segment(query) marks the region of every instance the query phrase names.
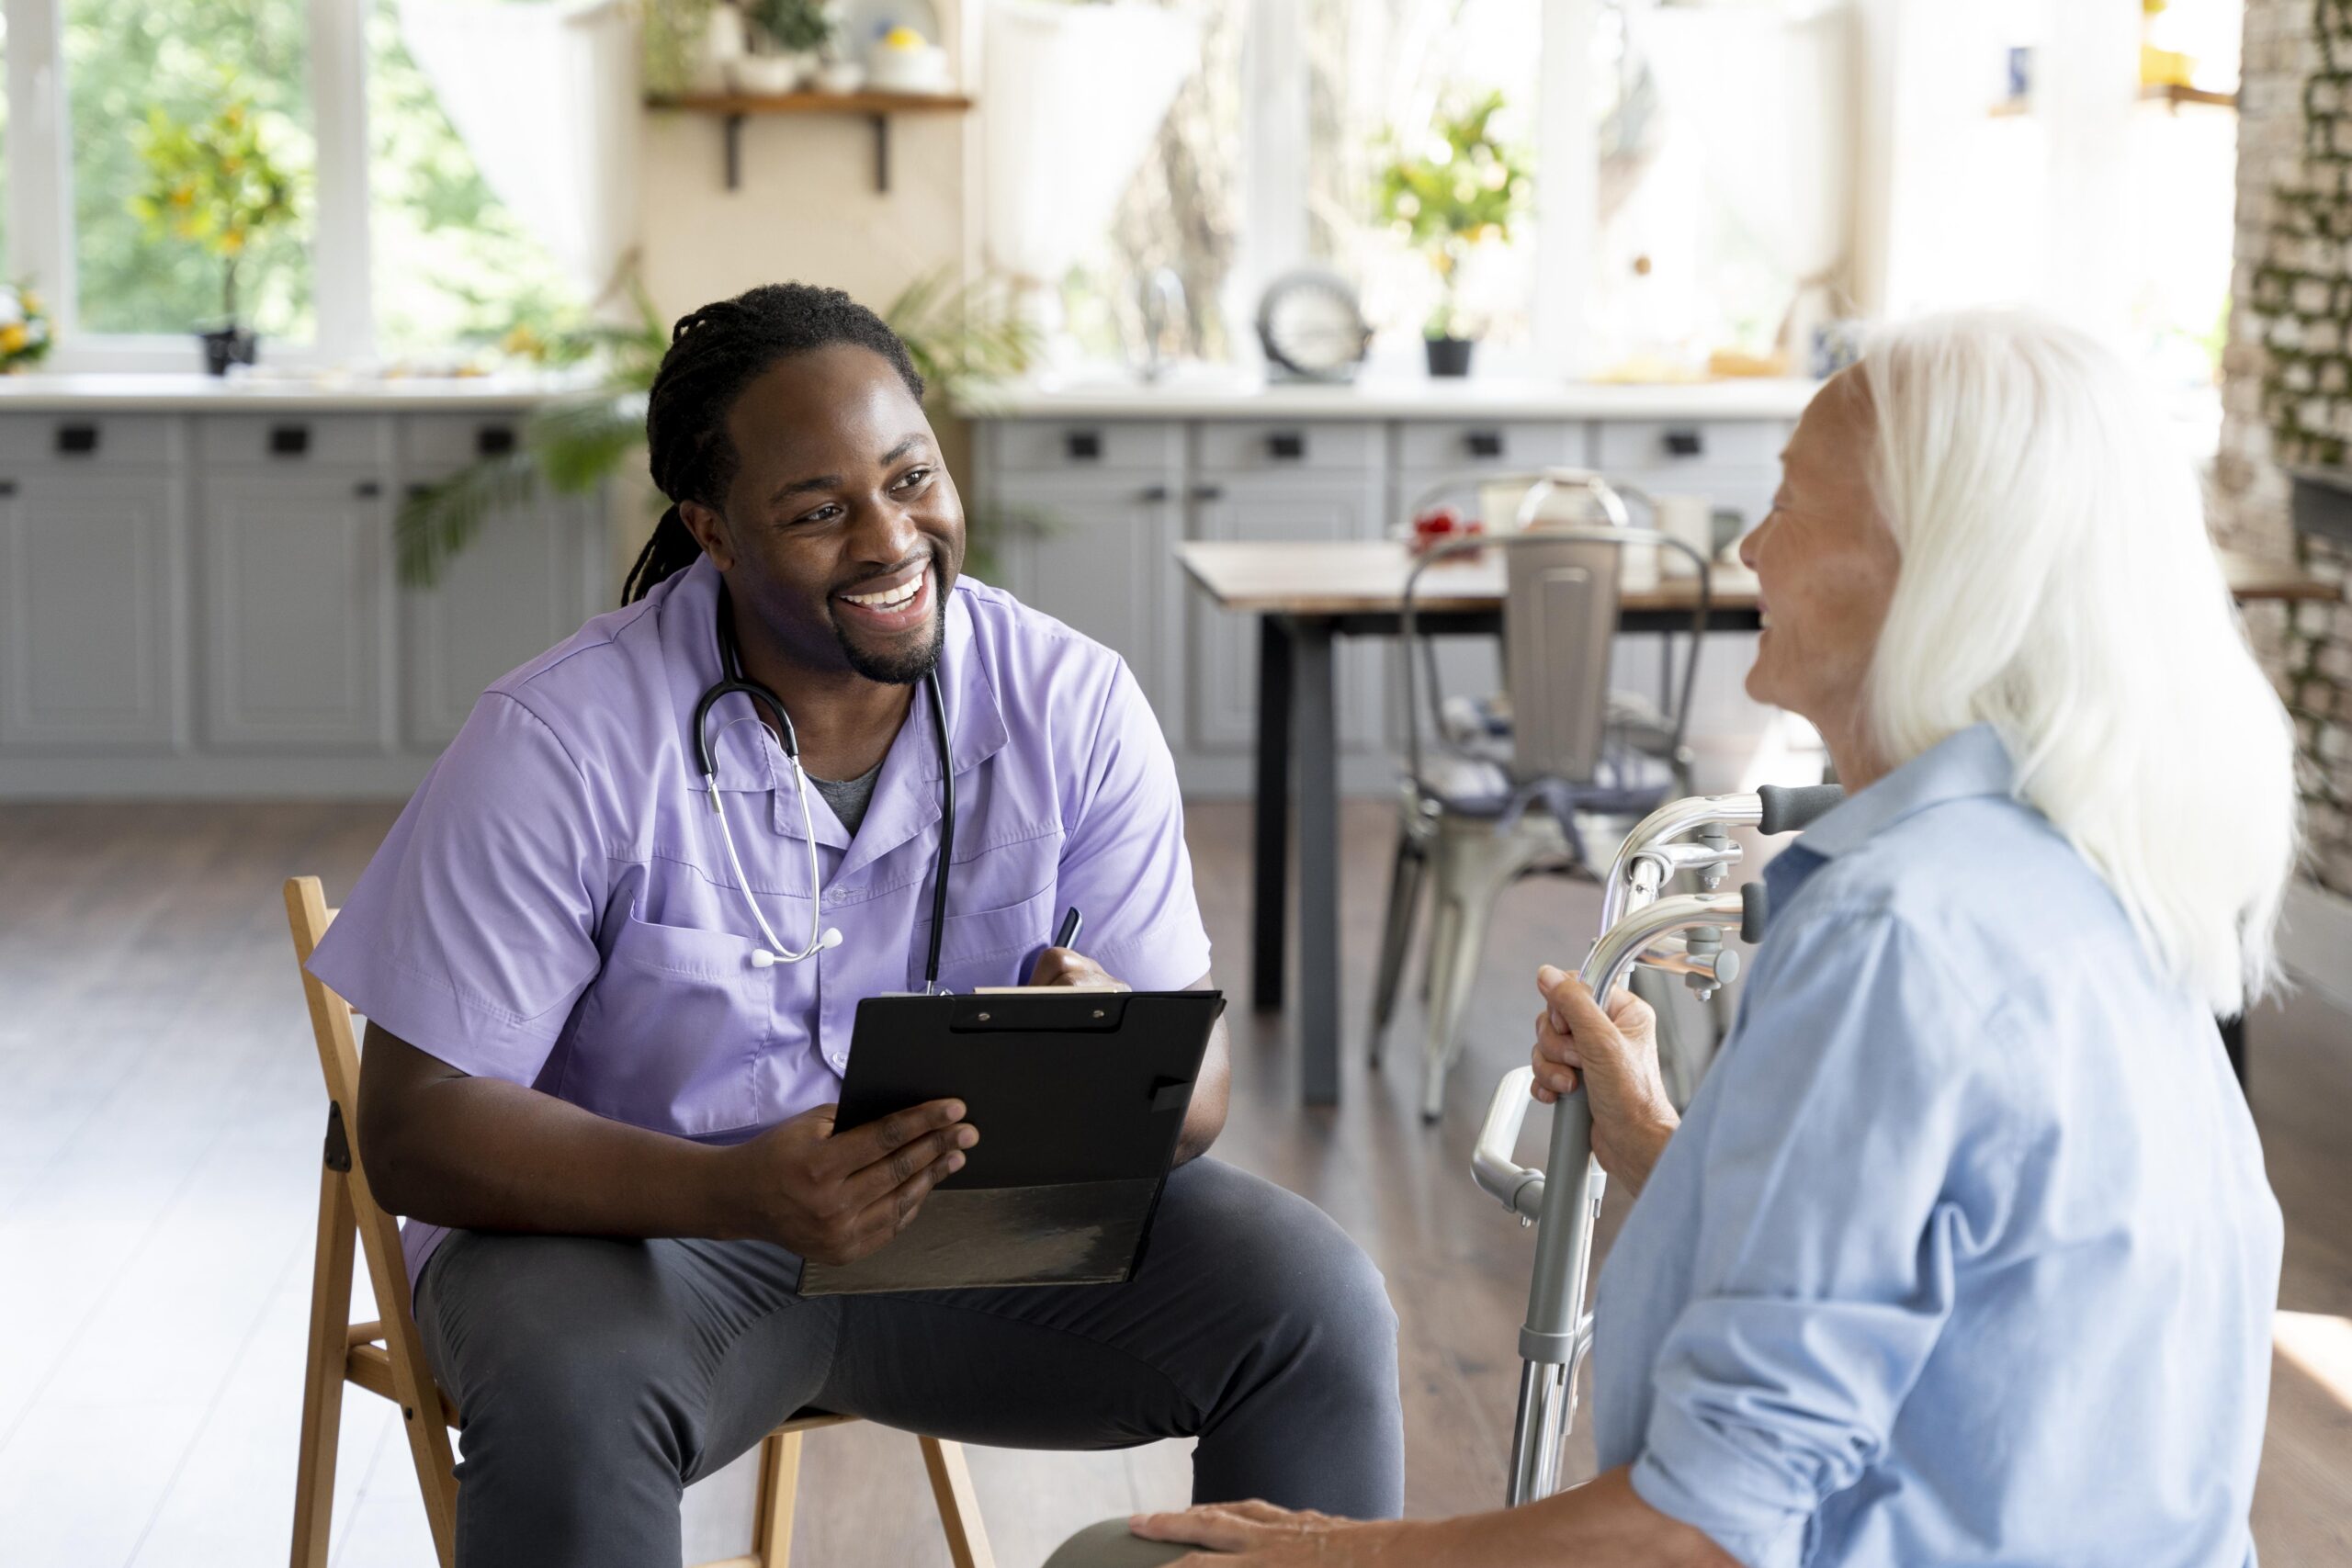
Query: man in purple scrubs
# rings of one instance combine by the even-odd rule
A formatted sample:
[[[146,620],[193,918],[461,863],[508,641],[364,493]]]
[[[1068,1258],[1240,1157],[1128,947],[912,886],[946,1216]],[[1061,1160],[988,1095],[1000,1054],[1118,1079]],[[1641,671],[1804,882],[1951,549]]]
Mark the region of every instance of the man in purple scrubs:
[[[837,291],[777,285],[704,308],[679,322],[649,401],[651,477],[673,502],[631,576],[628,604],[492,685],[400,818],[311,966],[368,1018],[358,1134],[378,1200],[409,1218],[404,1238],[418,1318],[435,1375],[463,1412],[458,1548],[463,1564],[675,1564],[681,1493],[805,1405],[995,1446],[1092,1449],[1195,1437],[1194,1501],[1253,1498],[1363,1517],[1399,1512],[1402,1461],[1393,1316],[1377,1270],[1311,1203],[1203,1156],[1224,1122],[1228,1063],[1222,1026],[1210,1046],[1143,1268],[1127,1285],[800,1298],[801,1260],[848,1261],[886,1246],[985,1131],[947,1100],[843,1131],[832,1118],[859,998],[922,985],[945,767],[957,810],[940,960],[942,986],[1125,982],[1148,990],[1210,984],[1170,756],[1144,697],[1117,655],[961,573],[966,525],[905,349],[878,319]],[[723,612],[747,677],[780,695],[808,773],[818,879],[775,719],[741,694],[721,698],[707,719],[731,854],[703,788],[694,721],[697,698],[720,679]],[[793,950],[819,925],[841,935],[802,961],[777,962],[751,903]],[[1086,955],[1048,947],[1059,910],[1084,911]],[[928,706],[937,690],[950,733],[944,759]]]

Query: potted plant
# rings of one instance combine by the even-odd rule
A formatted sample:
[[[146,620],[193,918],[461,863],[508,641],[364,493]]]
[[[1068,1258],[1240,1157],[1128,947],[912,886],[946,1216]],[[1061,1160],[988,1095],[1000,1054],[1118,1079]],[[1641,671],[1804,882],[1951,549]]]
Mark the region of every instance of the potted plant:
[[[40,363],[51,346],[53,339],[50,321],[40,297],[26,284],[0,285],[0,374],[17,374]]]
[[[159,107],[152,107],[138,138],[149,181],[130,204],[154,237],[195,243],[221,262],[223,311],[220,325],[199,333],[209,371],[223,376],[232,363],[253,364],[257,347],[254,333],[240,321],[239,271],[262,236],[296,216],[294,176],[272,154],[249,100],[232,98],[208,118],[181,122]]]
[[[1462,264],[1476,244],[1508,242],[1513,222],[1525,211],[1531,183],[1528,168],[1520,155],[1495,134],[1490,123],[1505,105],[1502,93],[1491,92],[1459,113],[1440,116],[1419,151],[1397,150],[1379,176],[1378,209],[1400,241],[1425,254],[1438,278],[1442,295],[1424,329],[1430,374],[1460,377],[1469,372],[1474,337],[1467,332],[1456,293]]]
[[[757,82],[757,90],[780,94],[806,85],[818,73],[820,52],[833,37],[833,21],[820,0],[748,0],[746,10],[761,51],[736,63],[737,72]]]

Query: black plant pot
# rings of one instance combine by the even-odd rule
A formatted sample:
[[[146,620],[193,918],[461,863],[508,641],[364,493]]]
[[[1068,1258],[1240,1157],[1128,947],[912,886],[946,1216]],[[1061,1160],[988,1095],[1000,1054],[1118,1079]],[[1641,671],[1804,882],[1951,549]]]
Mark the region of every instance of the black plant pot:
[[[232,365],[240,364],[250,366],[257,362],[258,336],[251,330],[232,325],[199,333],[207,373],[216,377],[224,377]]]
[[[1470,373],[1475,340],[1451,337],[1427,337],[1425,341],[1429,374],[1434,378],[1464,378]]]

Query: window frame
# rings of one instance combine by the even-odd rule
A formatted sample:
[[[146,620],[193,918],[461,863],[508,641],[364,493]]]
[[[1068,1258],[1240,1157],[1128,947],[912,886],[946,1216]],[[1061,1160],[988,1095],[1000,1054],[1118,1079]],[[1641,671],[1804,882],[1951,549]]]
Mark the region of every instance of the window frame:
[[[55,372],[198,372],[201,367],[189,333],[109,333],[84,331],[80,321],[68,80],[62,55],[62,0],[0,0],[6,25],[6,87],[9,110],[6,153],[9,276],[30,280],[50,303],[56,337],[44,368]],[[313,370],[372,358],[375,345],[368,220],[366,0],[304,0],[315,155],[311,263],[315,331],[310,342],[271,341],[266,360],[273,367]]]

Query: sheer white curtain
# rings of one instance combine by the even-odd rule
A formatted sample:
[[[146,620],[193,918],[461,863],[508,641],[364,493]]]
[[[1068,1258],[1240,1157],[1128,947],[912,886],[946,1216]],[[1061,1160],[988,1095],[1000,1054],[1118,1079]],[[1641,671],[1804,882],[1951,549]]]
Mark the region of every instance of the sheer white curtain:
[[[549,0],[537,4],[500,4],[471,0],[398,0],[401,37],[496,197],[540,239],[590,299],[606,294],[634,246],[638,220],[641,48],[628,0]]]
[[[1178,89],[1198,63],[1198,28],[1183,14],[1144,5],[1069,6],[1029,0],[993,0],[986,11],[981,95],[986,185],[986,246],[989,260],[1034,298],[1046,297],[1110,220],[1118,200],[1151,143]]]

